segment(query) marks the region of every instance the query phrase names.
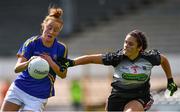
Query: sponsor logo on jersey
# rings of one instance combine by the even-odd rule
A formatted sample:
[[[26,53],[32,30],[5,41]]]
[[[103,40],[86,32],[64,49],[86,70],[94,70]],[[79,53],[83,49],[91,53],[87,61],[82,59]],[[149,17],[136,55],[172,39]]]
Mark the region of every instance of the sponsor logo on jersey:
[[[127,80],[131,80],[144,81],[148,78],[148,75],[144,74],[132,74],[128,73],[124,73],[123,72],[122,77]]]

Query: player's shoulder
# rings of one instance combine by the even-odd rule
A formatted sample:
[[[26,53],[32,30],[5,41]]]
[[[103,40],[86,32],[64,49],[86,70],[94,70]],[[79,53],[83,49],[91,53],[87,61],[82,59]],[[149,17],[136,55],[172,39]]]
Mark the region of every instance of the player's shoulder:
[[[112,52],[107,52],[112,54],[115,55],[119,55],[117,56],[123,55],[123,50],[121,49],[117,49],[119,50],[116,50]]]
[[[65,48],[66,49],[67,49],[67,45],[64,43],[60,41],[57,41],[57,45]]]
[[[114,54],[114,57],[120,58],[121,57],[122,58],[124,56],[123,51],[121,48],[120,50],[118,50],[112,53],[113,56]]]
[[[123,51],[121,50],[115,50],[117,51],[109,52],[108,52],[104,54],[103,55],[104,58],[115,60],[117,59],[118,60],[122,59],[124,55],[123,56]]]
[[[102,57],[104,65],[113,65],[114,67],[118,65],[123,59],[123,54],[122,50],[115,50],[117,51],[109,52],[107,53],[102,55]]]
[[[156,49],[151,49],[153,50],[149,50],[142,53],[142,58],[143,58],[147,60],[153,65],[160,65],[161,61],[161,59],[160,52]]]
[[[39,39],[39,36],[33,36],[29,38],[28,37],[27,41],[35,41]]]
[[[124,50],[120,49],[116,51],[117,55],[121,55],[122,57],[123,53],[123,51]]]
[[[141,53],[143,54],[141,55],[148,56],[153,56],[160,55],[160,54],[159,50],[155,49],[151,49],[153,50],[149,50]]]
[[[64,51],[64,56],[62,57],[67,57],[68,53],[68,48],[65,43],[61,42],[62,41],[57,41],[58,50],[59,49],[61,49],[61,51]]]
[[[33,36],[29,38],[25,41],[24,45],[25,43],[26,46],[32,43],[37,42],[37,41],[39,38],[39,36]]]

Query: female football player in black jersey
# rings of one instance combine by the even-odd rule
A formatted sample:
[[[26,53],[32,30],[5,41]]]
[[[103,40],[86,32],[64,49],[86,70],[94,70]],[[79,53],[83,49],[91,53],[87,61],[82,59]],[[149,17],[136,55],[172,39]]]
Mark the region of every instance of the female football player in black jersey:
[[[61,59],[64,66],[67,67],[78,65],[88,64],[92,63],[97,64],[112,65],[114,68],[113,80],[111,84],[112,88],[111,94],[108,99],[106,107],[107,112],[108,111],[144,111],[148,110],[151,106],[153,102],[153,100],[150,93],[150,77],[153,66],[156,66],[161,65],[166,75],[168,83],[167,86],[168,90],[170,90],[171,94],[170,93],[171,97],[176,90],[177,90],[177,86],[173,80],[170,65],[167,58],[156,50],[153,50],[145,51],[148,45],[147,44],[147,40],[143,32],[136,30],[134,30],[127,34],[127,35],[125,39],[123,49],[119,50],[115,52],[111,52],[104,54],[98,54],[86,55],[78,57],[73,60],[67,59]]]

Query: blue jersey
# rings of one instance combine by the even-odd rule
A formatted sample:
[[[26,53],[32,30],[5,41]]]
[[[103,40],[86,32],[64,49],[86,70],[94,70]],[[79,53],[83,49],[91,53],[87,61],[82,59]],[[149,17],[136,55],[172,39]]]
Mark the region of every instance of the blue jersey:
[[[56,74],[51,67],[48,76],[42,79],[35,79],[30,76],[28,72],[28,69],[24,70],[20,75],[19,74],[15,81],[15,85],[22,90],[30,95],[31,95],[35,97],[44,99],[55,95],[54,87],[55,77],[56,79]],[[17,56],[22,56],[26,58],[27,60],[31,58],[33,56],[38,56],[43,53],[45,53],[49,54],[54,61],[58,64],[57,59],[60,58],[64,57],[65,59],[67,56],[67,49],[65,45],[57,41],[57,39],[56,39],[51,47],[47,47],[43,45],[42,40],[43,39],[37,36],[35,36],[30,38],[22,45],[17,54]]]

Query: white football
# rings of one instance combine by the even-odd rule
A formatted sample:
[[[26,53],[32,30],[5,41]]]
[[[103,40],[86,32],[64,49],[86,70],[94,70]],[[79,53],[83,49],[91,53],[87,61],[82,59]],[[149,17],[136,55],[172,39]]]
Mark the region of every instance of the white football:
[[[46,77],[48,75],[49,71],[49,66],[48,62],[44,59],[40,57],[38,57],[32,60],[31,61],[28,65],[28,71],[30,76],[36,79],[42,79]]]

